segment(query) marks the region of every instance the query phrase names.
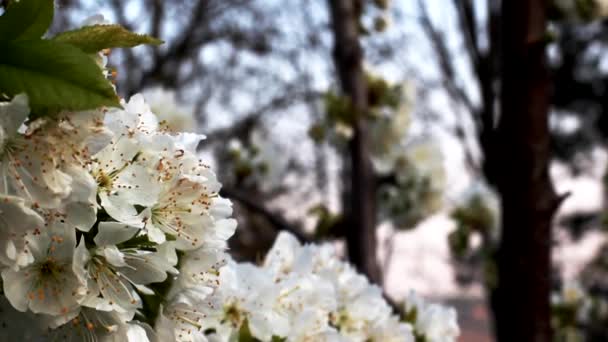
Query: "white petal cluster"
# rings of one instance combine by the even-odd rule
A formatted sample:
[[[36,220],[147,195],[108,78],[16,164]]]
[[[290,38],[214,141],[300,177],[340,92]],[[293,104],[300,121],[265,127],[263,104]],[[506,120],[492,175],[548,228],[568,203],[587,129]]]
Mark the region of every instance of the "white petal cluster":
[[[266,341],[415,341],[416,336],[426,337],[428,341],[454,341],[459,334],[455,311],[433,304],[420,309],[420,319],[412,322],[405,322],[396,315],[383,297],[381,289],[369,283],[367,279],[337,257],[335,249],[329,245],[301,245],[291,234],[283,232],[279,234],[275,243],[260,266],[247,263],[238,263],[227,258],[222,260],[213,259],[215,255],[197,255],[198,271],[190,273],[202,280],[198,283],[192,278],[185,286],[182,282],[173,289],[173,296],[156,323],[157,334],[168,340],[187,341],[234,341],[247,337]]]
[[[566,281],[562,286],[561,291],[552,293],[551,298],[551,304],[554,309],[554,314],[558,321],[562,318],[559,317],[560,311],[570,311],[574,317],[575,322],[583,324],[588,323],[593,304],[592,298],[577,280]]]
[[[400,94],[399,104],[393,107],[387,106],[381,108],[373,119],[370,124],[370,135],[372,160],[375,168],[378,172],[383,173],[391,172],[395,169],[397,161],[403,153],[403,144],[406,139],[411,126],[415,90],[410,83],[405,83],[397,88]]]
[[[459,327],[457,323],[457,314],[454,308],[446,307],[440,305],[427,302],[412,291],[405,300],[404,307],[406,321],[410,321],[413,325],[415,335],[425,341],[436,342],[451,342],[456,341],[460,333]]]
[[[154,295],[168,282],[181,279],[177,267],[179,254],[186,254],[183,269],[189,272],[189,255],[202,248],[220,256],[237,224],[231,217],[231,203],[217,195],[221,186],[213,172],[196,155],[196,146],[203,137],[195,134],[177,134],[163,129],[141,95],[135,95],[119,109],[103,109],[81,112],[64,112],[52,117],[31,118],[26,95],[20,95],[0,104],[0,265],[5,302],[0,317],[7,325],[1,333],[10,340],[22,336],[23,322],[10,318],[16,316],[35,322],[40,329],[28,333],[39,339],[59,337],[69,340],[148,341],[153,335],[151,328],[143,323],[150,310],[143,297]]]
[[[391,181],[380,185],[379,190],[379,205],[381,217],[391,221],[399,228],[405,229],[412,228],[423,219],[433,214],[443,206],[444,198],[444,190],[446,181],[443,160],[443,155],[438,145],[431,140],[424,139],[409,143],[403,147],[401,154],[392,161],[393,176]]]
[[[175,132],[188,132],[196,130],[196,120],[194,110],[191,106],[186,106],[178,101],[175,91],[159,87],[145,89],[142,93],[150,105],[150,106],[161,122],[162,125]]]
[[[245,186],[253,186],[258,187],[263,191],[269,191],[281,186],[284,179],[288,171],[289,158],[276,158],[284,153],[277,144],[269,138],[270,134],[263,130],[255,129],[249,135],[247,144],[242,144],[240,140],[232,139],[228,145],[228,159],[227,168],[231,168],[237,182]]]

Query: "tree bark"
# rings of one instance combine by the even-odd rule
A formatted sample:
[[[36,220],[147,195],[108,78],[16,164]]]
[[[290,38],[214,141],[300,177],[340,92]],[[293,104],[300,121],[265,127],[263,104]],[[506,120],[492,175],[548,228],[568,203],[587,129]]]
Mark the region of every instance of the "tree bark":
[[[381,273],[376,256],[376,218],[375,203],[376,197],[374,180],[368,148],[368,135],[366,125],[363,117],[368,110],[367,87],[366,81],[362,66],[362,50],[359,39],[359,18],[363,4],[361,0],[328,0],[333,28],[334,44],[334,61],[344,95],[351,99],[353,111],[353,136],[349,144],[348,152],[350,160],[350,180],[344,178],[344,182],[350,182],[350,203],[343,203],[344,211],[347,215],[346,220],[347,224],[346,237],[349,258],[358,269],[363,272],[375,283],[381,283]]]
[[[542,0],[502,0],[501,116],[498,122],[495,153],[496,161],[500,165],[497,184],[502,200],[502,234],[498,252],[498,282],[495,294],[495,324],[498,342],[551,341],[550,306],[551,227],[553,217],[560,203],[560,198],[556,195],[549,175],[550,141],[548,125],[549,93],[550,82],[545,59],[546,2]]]

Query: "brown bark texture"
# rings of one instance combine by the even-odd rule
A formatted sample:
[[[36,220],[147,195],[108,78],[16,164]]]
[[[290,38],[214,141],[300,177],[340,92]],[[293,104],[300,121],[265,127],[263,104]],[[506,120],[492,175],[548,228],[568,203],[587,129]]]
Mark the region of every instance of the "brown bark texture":
[[[493,298],[497,342],[551,341],[550,308],[551,227],[553,217],[559,205],[560,200],[555,192],[549,175],[550,143],[548,120],[550,80],[546,65],[546,2],[542,0],[502,0],[501,99],[500,116],[497,128],[493,160],[500,164],[496,181],[502,200],[502,234],[497,256],[498,282]]]
[[[376,197],[374,179],[368,147],[368,135],[366,126],[363,118],[368,108],[366,79],[362,67],[363,52],[359,39],[359,18],[362,6],[362,0],[328,0],[331,16],[334,41],[334,61],[339,78],[343,94],[351,99],[354,112],[353,127],[353,136],[349,144],[348,153],[350,161],[350,180],[344,178],[343,182],[350,182],[348,203],[343,203],[346,216],[347,228],[345,232],[349,258],[354,265],[368,276],[374,283],[381,283],[381,273],[376,256],[376,237],[375,233],[376,219],[375,201]]]

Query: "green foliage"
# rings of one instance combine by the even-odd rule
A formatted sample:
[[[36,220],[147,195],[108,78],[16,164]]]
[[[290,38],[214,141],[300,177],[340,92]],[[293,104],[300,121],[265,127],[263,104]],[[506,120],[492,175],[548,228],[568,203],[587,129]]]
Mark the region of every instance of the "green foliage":
[[[491,247],[487,247],[485,251],[485,256],[482,267],[483,267],[483,274],[484,284],[486,288],[495,289],[498,284],[498,267],[494,258],[493,251]]]
[[[259,342],[259,340],[254,337],[251,332],[249,328],[249,326],[247,320],[245,320],[242,324],[240,330],[239,328],[238,337],[235,341],[236,342]]]
[[[417,224],[429,216],[437,210],[436,204],[434,204],[438,192],[432,188],[431,178],[427,175],[423,175],[410,165],[401,165],[401,166],[403,173],[408,175],[408,177],[399,177],[392,183],[386,184],[379,186],[377,191],[378,201],[381,205],[380,211],[383,217],[392,221],[396,228],[400,230],[407,230],[415,228]]]
[[[480,196],[473,196],[465,206],[458,207],[451,213],[451,217],[460,224],[466,226],[471,230],[483,232],[486,232],[497,224],[493,213],[486,205],[483,198]]]
[[[459,224],[455,230],[448,235],[448,242],[451,252],[455,257],[460,258],[464,257],[467,252],[469,248],[469,243],[471,232],[468,226]]]
[[[326,128],[323,124],[319,123],[315,123],[309,128],[308,133],[309,136],[315,143],[319,144],[323,142],[326,138],[327,132],[326,133]]]
[[[343,218],[341,215],[333,214],[326,206],[322,204],[318,204],[309,209],[308,213],[317,217],[317,222],[314,230],[315,238],[319,239],[328,237],[329,236],[337,236],[340,232],[336,231]]]
[[[361,116],[371,122],[375,122],[380,118],[387,117],[382,114],[391,111],[396,113],[404,103],[404,87],[401,85],[392,85],[382,78],[374,76],[366,73],[368,110],[364,113],[357,113],[351,101],[350,97],[339,94],[331,90],[324,93],[324,102],[325,116],[318,122],[312,124],[308,131],[308,135],[317,143],[321,143],[328,140],[332,143],[340,145],[350,139],[348,132],[357,116]]]
[[[579,22],[588,22],[599,18],[600,10],[597,0],[572,0],[568,2],[556,1],[550,1],[547,13],[549,19],[554,21],[569,20],[575,20]]]
[[[468,200],[465,204],[452,211],[451,216],[456,223],[456,229],[448,235],[448,246],[453,257],[458,260],[466,260],[472,256],[477,255],[481,257],[481,264],[479,265],[482,269],[484,285],[488,288],[495,288],[497,284],[497,267],[494,260],[495,244],[492,240],[493,230],[497,229],[498,224],[497,219],[490,206],[485,202],[483,195],[475,195]],[[481,245],[474,249],[470,243],[474,234],[482,237]]]
[[[576,0],[575,3],[576,9],[581,18],[585,19],[586,20],[590,20],[594,18],[597,14],[598,9],[597,6],[598,6],[596,2],[592,0]]]
[[[107,48],[130,47],[138,46],[142,44],[159,45],[164,42],[148,35],[142,35],[131,32],[119,25],[95,25],[93,26],[88,26],[78,29],[64,32],[57,35],[52,40],[63,43],[67,43],[76,47],[87,53],[94,53]]]
[[[392,86],[383,78],[374,76],[370,74],[366,74],[366,78],[368,86],[368,103],[371,108],[387,106],[393,109],[398,108],[402,101],[402,96],[403,90],[401,85],[396,85]]]
[[[350,98],[345,96],[341,96],[329,90],[324,96],[325,104],[326,111],[330,122],[338,122],[350,125],[353,121],[354,117],[354,110]]]
[[[405,312],[401,320],[404,322],[405,322],[409,323],[413,325],[416,323],[417,319],[417,310],[415,307],[409,310],[410,311]]]
[[[0,40],[21,40],[38,39],[46,32],[51,24],[53,17],[53,0],[24,0],[17,2],[13,1],[7,9],[4,15],[0,17]]]
[[[415,307],[404,313],[403,314],[400,321],[408,323],[415,327],[418,315],[418,311]],[[420,333],[414,329],[414,332],[415,342],[426,342],[426,338]]]
[[[31,40],[29,41],[0,41],[0,48],[3,52],[0,56],[0,92],[12,96],[22,93],[28,94],[30,106],[36,115],[45,115],[62,110],[82,110],[105,106],[119,106],[119,100],[110,83],[103,75],[98,65],[86,54],[77,48],[70,45],[46,40]]]
[[[117,25],[97,25],[63,33],[52,39],[41,39],[52,22],[54,11],[54,2],[50,0],[22,0],[11,2],[0,19],[0,94],[4,97],[11,97],[21,93],[27,93],[33,117],[51,115],[63,110],[84,110],[107,106],[120,106],[118,97],[111,83],[104,75],[101,68],[90,55],[106,48],[117,47],[130,47],[142,44],[161,44],[160,40],[144,35],[132,33]]]
[[[237,335],[231,337],[230,341],[233,342],[262,342],[253,336],[250,330],[249,325],[246,319],[241,325]],[[272,336],[270,342],[284,342],[288,339],[282,337]]]
[[[378,32],[385,32],[388,27],[388,23],[387,19],[381,16],[378,16],[374,18],[374,29]]]
[[[380,9],[384,10],[388,9],[389,5],[389,0],[373,0],[373,4]]]
[[[577,309],[576,305],[569,303],[562,303],[553,305],[552,310],[552,319],[554,320],[553,324],[560,327],[564,327],[571,326],[573,327],[577,325]]]

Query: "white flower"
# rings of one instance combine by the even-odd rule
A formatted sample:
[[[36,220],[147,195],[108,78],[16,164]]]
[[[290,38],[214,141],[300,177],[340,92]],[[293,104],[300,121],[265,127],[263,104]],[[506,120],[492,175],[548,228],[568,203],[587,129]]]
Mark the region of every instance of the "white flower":
[[[85,285],[77,275],[78,271],[74,269],[74,254],[76,245],[75,230],[66,227],[59,222],[51,222],[45,231],[27,236],[26,241],[28,248],[34,259],[32,263],[18,270],[4,269],[2,273],[4,292],[9,301],[17,310],[22,311],[29,309],[35,313],[42,313],[50,315],[60,315],[66,317],[73,317],[79,306],[82,290]]]
[[[217,321],[218,317],[214,317],[213,313],[219,314],[220,303],[210,300],[207,296],[207,292],[199,293],[195,288],[182,291],[177,295],[171,298],[168,306],[164,308],[161,305],[161,311],[155,325],[155,330],[160,341],[193,342],[207,342],[206,331],[208,327],[213,325],[209,320],[213,322]]]
[[[349,265],[339,260],[333,248],[328,245],[317,246],[313,245],[302,246],[290,233],[281,232],[265,259],[264,267],[270,270],[279,286],[289,283],[292,277],[299,279],[301,285],[303,280],[308,279],[314,280],[312,290],[317,301],[300,301],[303,306],[298,308],[295,312],[313,308],[325,313],[325,317],[329,317],[329,326],[336,328],[340,336],[349,341],[414,341],[412,325],[400,322],[382,296],[382,290],[375,285],[371,285],[365,277],[359,274]],[[321,334],[332,334],[330,330],[317,323]],[[302,335],[293,326],[288,337]],[[308,331],[311,335],[303,335],[309,337],[322,335],[314,335],[315,329],[309,326]],[[306,287],[300,285],[300,290]],[[452,333],[448,331],[446,335]]]
[[[414,165],[420,175],[428,176],[431,181],[431,189],[441,191],[445,183],[445,169],[443,166],[443,156],[440,147],[434,142],[430,140],[422,140],[411,143],[407,146],[405,152],[405,156],[410,164]],[[408,178],[407,174],[397,173],[398,178]]]
[[[216,180],[214,175],[209,169],[201,168],[195,176],[186,175],[162,183],[159,196],[156,203],[144,212],[147,232],[153,241],[163,243],[165,233],[176,238],[176,245],[178,249],[195,249],[205,245],[209,247],[220,247],[233,234],[236,227],[236,221],[227,218],[232,211],[230,202],[223,199],[218,196],[220,185]]]
[[[41,118],[30,122],[17,131],[24,117],[29,111],[26,98],[18,95],[9,106],[1,106],[2,110],[7,112],[1,127],[6,137],[0,155],[0,192],[7,194],[18,195],[38,206],[49,208],[55,208],[61,205],[60,201],[81,202],[93,205],[96,185],[86,170],[91,156],[108,143],[111,133],[103,127],[103,112],[98,110],[72,113],[60,113],[52,118]]]
[[[156,178],[157,186],[159,191],[153,205],[147,207],[143,212],[146,231],[151,240],[158,243],[163,243],[166,234],[175,238],[177,248],[187,250],[195,249],[205,245],[205,247],[224,247],[226,240],[233,234],[236,227],[236,221],[227,218],[232,214],[232,207],[231,202],[218,196],[221,185],[217,180],[215,174],[193,154],[194,147],[201,137],[197,135],[180,135],[178,136],[169,136],[169,140],[159,145],[166,145],[156,156],[148,155],[149,151],[141,156],[147,160],[154,160],[153,168],[157,174]]]
[[[398,107],[380,111],[379,115],[374,118],[370,126],[370,134],[372,159],[375,169],[380,173],[384,174],[395,170],[397,160],[403,152],[404,147],[403,142],[407,139],[407,134],[411,124],[411,115],[414,90],[410,84],[404,84],[401,88],[402,98]]]
[[[62,325],[58,326],[53,326],[44,334],[46,338],[43,340],[79,341],[127,342],[149,342],[153,336],[152,330],[145,325],[136,323],[127,323],[125,317],[114,311],[101,311],[85,307],[80,311],[79,315]]]
[[[0,103],[0,124],[2,128],[2,138],[0,154],[0,193],[8,195],[18,195],[33,203],[43,206],[57,206],[61,198],[67,196],[71,189],[69,175],[60,170],[48,149],[52,147],[47,143],[45,135],[31,134],[27,137],[18,131],[29,112],[26,95],[18,95],[9,103]]]
[[[414,330],[411,324],[400,321],[383,298],[381,289],[369,283],[365,277],[356,273],[351,266],[339,260],[332,246],[301,245],[290,233],[281,232],[261,266],[245,263],[237,263],[229,259],[217,271],[219,257],[213,255],[214,251],[205,249],[189,252],[191,259],[185,265],[172,290],[169,303],[156,322],[156,329],[160,339],[183,341],[232,341],[246,330],[259,341],[269,341],[276,336],[290,342],[321,341],[335,342],[366,341],[414,342]],[[452,341],[458,334],[454,310],[431,304],[423,314],[423,320],[418,323],[430,341]],[[197,261],[202,267],[196,267]]]
[[[586,294],[579,282],[575,281],[571,281],[565,283],[562,288],[562,294],[563,302],[569,304],[575,304],[583,300],[586,296]]]
[[[263,188],[268,190],[272,187],[282,186],[280,185],[287,171],[289,159],[287,158],[279,158],[283,153],[278,145],[268,138],[268,134],[262,131],[255,130],[251,133],[250,142],[255,151],[255,152],[252,156],[251,161],[256,171],[256,180]]]
[[[108,110],[106,114],[104,124],[113,132],[116,137],[124,136],[140,143],[145,142],[149,142],[150,138],[154,136],[159,127],[157,118],[151,111],[149,106],[145,101],[144,97],[140,94],[135,94],[127,101],[121,100],[121,104],[123,108],[113,108]]]
[[[0,126],[2,134],[2,140],[0,140],[0,151],[4,152],[5,144],[10,143],[10,139],[16,137],[19,129],[26,119],[30,112],[27,95],[23,94],[19,94],[13,98],[10,102],[0,102]]]
[[[274,283],[270,274],[250,264],[238,264],[230,262],[220,270],[220,286],[218,291],[222,299],[224,314],[224,319],[228,324],[232,324],[236,330],[246,319],[252,335],[261,340],[270,340],[272,336],[286,336],[289,330],[289,322],[286,313],[276,311],[273,307],[283,294],[278,286]]]
[[[89,298],[82,304],[103,311],[114,311],[132,316],[138,308],[141,308],[141,299],[132,282],[118,271],[116,264],[121,265],[125,265],[124,261],[118,256],[111,253],[118,254],[121,252],[107,248],[101,248],[93,253],[85,264],[87,271],[85,275],[88,285],[88,292]]]
[[[29,235],[40,232],[44,225],[44,222],[41,216],[29,207],[25,205],[25,201],[21,198],[10,196],[0,196],[0,261],[4,265],[16,269],[27,265],[33,262],[34,258],[29,249],[26,237]]]
[[[166,240],[165,234],[174,237],[178,249],[195,249],[201,246],[224,246],[226,240],[233,234],[237,222],[228,218],[232,211],[230,202],[218,196],[220,185],[213,173],[195,157],[196,144],[204,137],[194,134],[182,134],[174,135],[159,131],[156,119],[141,95],[134,95],[126,105],[124,111],[116,110],[107,114],[106,123],[116,136],[110,145],[95,155],[92,173],[98,183],[101,205],[112,218],[129,226],[143,230],[151,241],[160,244]],[[136,206],[145,207],[140,213]]]
[[[143,96],[145,97],[151,108],[163,125],[164,125],[171,131],[175,132],[192,131],[196,131],[196,122],[194,110],[192,107],[179,104],[176,98],[175,91],[157,87],[155,88],[150,88],[143,91]]]
[[[457,312],[452,308],[446,308],[436,304],[432,304],[420,311],[419,317],[417,318],[416,327],[419,331],[423,332],[428,341],[433,342],[452,342],[456,340],[460,333],[457,323]]]
[[[443,159],[440,149],[433,141],[419,140],[406,145],[402,155],[395,160],[395,182],[383,185],[379,188],[380,214],[383,218],[391,221],[400,228],[411,228],[423,219],[433,214],[443,206],[443,195],[445,184],[445,172],[443,166]]]
[[[395,316],[391,316],[381,321],[376,322],[373,326],[370,331],[371,340],[374,341],[399,342],[415,342],[415,339],[412,326],[408,323],[400,322],[399,318]]]
[[[219,300],[219,296],[211,296],[220,284],[219,277],[219,270],[226,262],[227,255],[217,250],[201,248],[193,251],[187,251],[181,259],[180,273],[174,281],[171,289],[167,297],[169,301],[168,305],[162,309],[155,326],[160,340],[174,341],[207,341],[207,335],[205,331],[210,327],[216,327],[223,316],[222,306]]]
[[[119,233],[112,235],[108,234],[117,230],[119,224],[111,223],[100,224],[100,230],[105,232],[94,239],[99,246],[94,249],[90,255],[86,253],[81,256],[86,266],[87,271],[83,276],[89,285],[89,300],[82,304],[102,310],[113,310],[131,315],[141,306],[141,299],[138,293],[152,294],[153,292],[144,285],[162,282],[167,279],[167,273],[174,274],[179,273],[174,267],[177,262],[177,258],[173,244],[169,243],[157,246],[155,251],[140,250],[135,247],[120,247],[110,244],[104,245],[105,242],[121,243],[129,239],[129,234],[123,235]],[[110,240],[109,236],[115,238]]]
[[[196,250],[186,252],[180,259],[180,268],[178,277],[174,281],[169,297],[171,297],[178,292],[190,288],[196,288],[200,292],[206,292],[210,296],[220,283],[219,278],[219,271],[221,267],[225,265],[229,257],[222,251],[214,249],[200,248]]]
[[[417,334],[424,336],[429,342],[455,342],[460,334],[460,330],[457,323],[457,312],[452,308],[443,306],[436,304],[427,304],[421,297],[417,296],[415,292],[411,291],[405,301],[404,307],[407,315],[415,311],[416,321],[413,323]]]
[[[124,223],[143,226],[134,205],[148,206],[153,204],[157,195],[156,185],[153,172],[146,160],[136,158],[142,151],[143,147],[154,136],[155,120],[141,97],[136,95],[127,103],[122,103],[125,107],[124,111],[116,109],[106,115],[105,124],[115,134],[110,144],[94,155],[91,169],[91,173],[98,185],[98,194],[101,201],[101,205],[112,218]]]

